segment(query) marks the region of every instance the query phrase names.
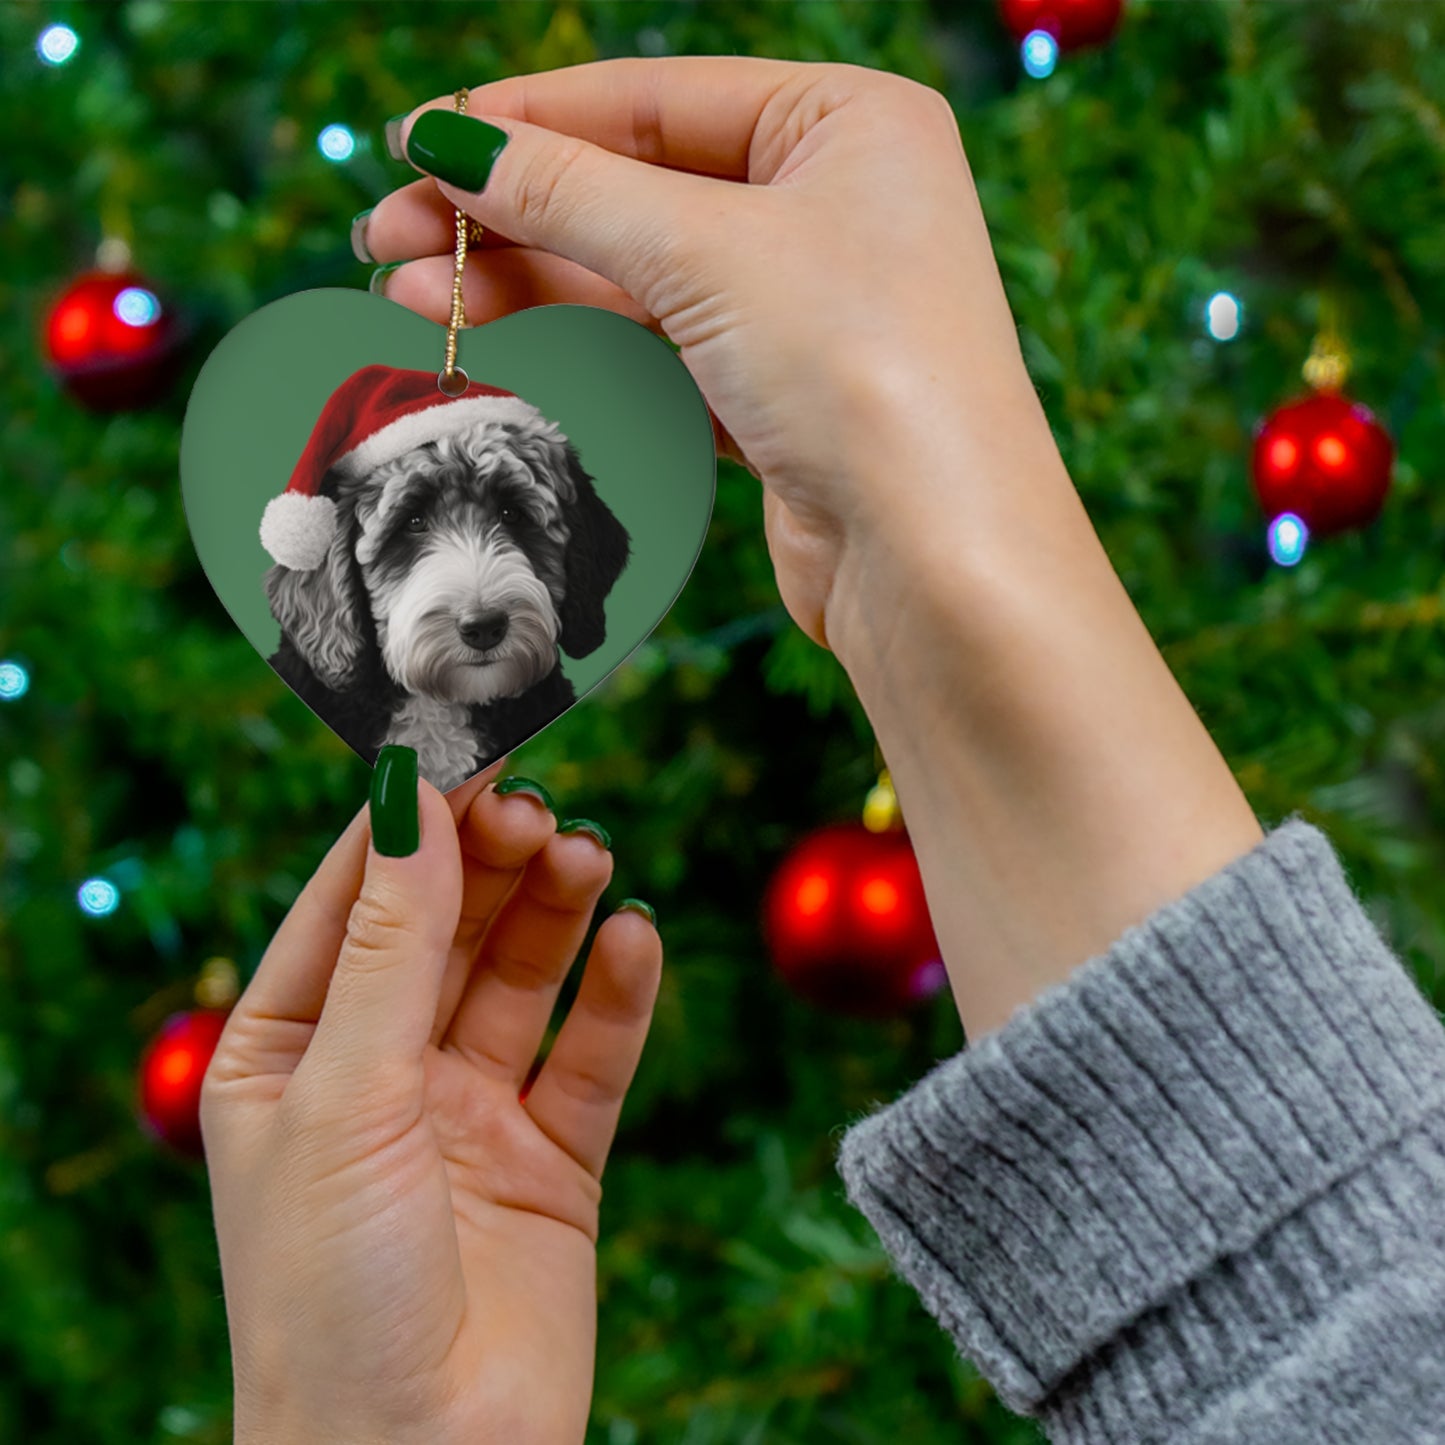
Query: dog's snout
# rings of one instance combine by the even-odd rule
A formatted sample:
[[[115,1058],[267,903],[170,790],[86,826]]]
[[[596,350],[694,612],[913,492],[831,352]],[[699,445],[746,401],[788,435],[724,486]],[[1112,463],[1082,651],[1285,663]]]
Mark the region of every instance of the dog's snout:
[[[509,625],[509,616],[504,610],[495,609],[461,620],[458,624],[458,632],[464,642],[469,646],[479,650],[487,650],[498,644],[506,635]]]

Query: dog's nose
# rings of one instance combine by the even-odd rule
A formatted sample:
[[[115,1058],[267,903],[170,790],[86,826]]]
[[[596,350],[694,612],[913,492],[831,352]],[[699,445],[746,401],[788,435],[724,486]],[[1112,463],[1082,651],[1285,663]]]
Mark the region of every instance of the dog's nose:
[[[504,610],[495,609],[463,620],[458,625],[458,632],[464,642],[469,646],[479,650],[487,650],[499,643],[507,633],[510,619]]]

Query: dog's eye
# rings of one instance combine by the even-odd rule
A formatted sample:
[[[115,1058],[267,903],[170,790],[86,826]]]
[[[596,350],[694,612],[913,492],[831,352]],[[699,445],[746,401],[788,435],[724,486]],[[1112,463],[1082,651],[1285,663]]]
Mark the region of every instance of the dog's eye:
[[[519,509],[513,506],[502,506],[499,511],[499,519],[504,522],[514,522],[518,520],[520,515]]]
[[[405,528],[408,532],[415,533],[425,531],[426,527],[426,517],[422,514],[418,513],[409,516],[405,524]]]

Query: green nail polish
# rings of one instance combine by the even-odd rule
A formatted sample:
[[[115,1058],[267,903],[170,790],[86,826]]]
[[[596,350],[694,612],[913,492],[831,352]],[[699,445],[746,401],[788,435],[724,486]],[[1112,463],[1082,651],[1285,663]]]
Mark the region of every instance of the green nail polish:
[[[386,148],[392,159],[399,161],[405,160],[401,137],[402,127],[409,112],[391,117],[385,122],[384,135]]]
[[[452,185],[469,192],[480,192],[485,186],[494,164],[509,139],[505,132],[486,122],[446,110],[434,109],[423,112],[414,124],[406,143],[406,158],[419,168]]]
[[[606,850],[611,850],[611,838],[606,829],[600,824],[588,819],[579,818],[568,820],[560,824],[557,830],[561,834],[586,833],[590,835]]]
[[[373,842],[377,852],[388,857],[405,857],[416,852],[419,842],[418,761],[416,751],[410,747],[389,745],[380,749],[372,779],[370,797],[370,814]]]
[[[397,262],[378,267],[372,274],[368,288],[372,295],[385,296],[385,289],[389,275],[406,262]]]
[[[367,244],[366,233],[367,224],[374,208],[369,208],[357,214],[352,220],[350,230],[350,244],[356,259],[364,264],[376,265],[376,258],[371,254]]]
[[[555,812],[555,803],[547,789],[536,781],[519,776],[509,776],[494,785],[494,790],[497,794],[505,796],[515,793],[521,793],[536,797],[550,811]]]
[[[646,917],[649,922],[655,926],[656,922],[655,910],[643,900],[629,897],[621,902],[616,911],[634,911]]]

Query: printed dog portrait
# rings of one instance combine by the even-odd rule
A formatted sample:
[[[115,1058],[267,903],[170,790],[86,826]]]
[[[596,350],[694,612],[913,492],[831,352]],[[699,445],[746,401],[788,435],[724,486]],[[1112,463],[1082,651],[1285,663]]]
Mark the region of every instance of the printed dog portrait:
[[[605,599],[629,560],[630,535],[602,500],[571,443],[530,405],[508,393],[475,384],[451,401],[437,392],[435,375],[371,366],[348,380],[332,397],[287,492],[269,502],[261,538],[277,562],[265,575],[264,588],[282,640],[269,662],[306,703],[370,763],[386,743],[415,747],[421,775],[443,790],[455,787],[565,711],[577,697],[560,660],[587,656],[606,640]]]

